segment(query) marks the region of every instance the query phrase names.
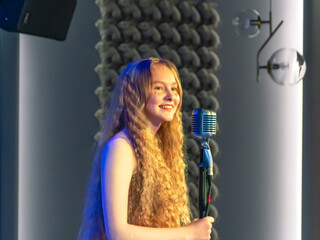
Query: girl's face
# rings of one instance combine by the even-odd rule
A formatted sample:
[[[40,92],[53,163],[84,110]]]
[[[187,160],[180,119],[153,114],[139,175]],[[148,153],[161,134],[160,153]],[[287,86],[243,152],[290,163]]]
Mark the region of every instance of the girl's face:
[[[152,87],[152,91],[150,95],[149,99],[146,104],[145,113],[147,118],[154,127],[160,127],[162,122],[167,122],[172,120],[176,111],[180,101],[180,97],[177,90],[178,85],[174,76],[171,70],[166,66],[162,64],[156,64],[151,66]]]

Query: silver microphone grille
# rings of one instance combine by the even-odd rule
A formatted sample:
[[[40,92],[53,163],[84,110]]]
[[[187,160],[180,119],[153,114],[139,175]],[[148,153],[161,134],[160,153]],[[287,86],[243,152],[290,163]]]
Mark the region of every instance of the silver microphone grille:
[[[216,134],[216,114],[214,111],[202,109],[197,109],[192,111],[192,128],[191,130],[194,137],[200,140],[209,138]]]

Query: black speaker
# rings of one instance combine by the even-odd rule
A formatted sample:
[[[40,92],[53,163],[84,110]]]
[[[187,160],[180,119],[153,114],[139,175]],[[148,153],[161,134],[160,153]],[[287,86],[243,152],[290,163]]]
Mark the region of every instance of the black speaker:
[[[39,36],[59,40],[65,40],[72,18],[76,4],[76,0],[0,0],[0,28],[13,32],[17,32]]]

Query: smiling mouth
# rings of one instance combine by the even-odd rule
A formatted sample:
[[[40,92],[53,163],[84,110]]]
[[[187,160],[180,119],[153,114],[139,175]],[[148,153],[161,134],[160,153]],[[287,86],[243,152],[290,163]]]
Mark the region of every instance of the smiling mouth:
[[[173,109],[173,105],[160,105],[159,107],[163,109],[169,110]]]

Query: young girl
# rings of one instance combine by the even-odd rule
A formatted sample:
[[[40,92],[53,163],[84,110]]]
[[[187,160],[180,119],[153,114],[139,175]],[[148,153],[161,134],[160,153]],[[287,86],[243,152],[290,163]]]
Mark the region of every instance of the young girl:
[[[186,167],[183,157],[183,134],[180,109],[182,97],[182,90],[176,67],[170,60],[151,58],[134,61],[125,68],[121,74],[110,102],[105,121],[102,128],[101,135],[90,181],[83,221],[78,239],[85,240],[152,240],[182,240],[186,239],[191,240],[210,239],[212,217],[197,219],[190,223],[190,217],[185,172]]]

